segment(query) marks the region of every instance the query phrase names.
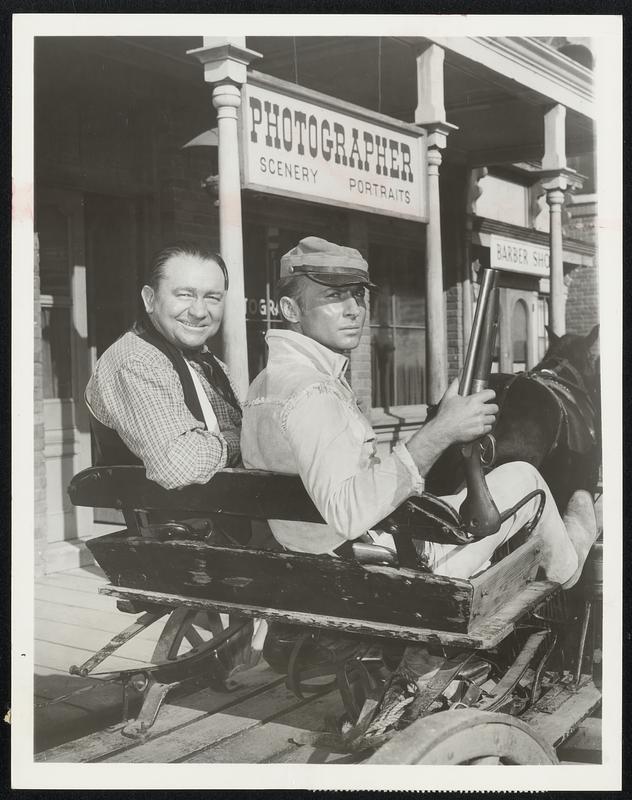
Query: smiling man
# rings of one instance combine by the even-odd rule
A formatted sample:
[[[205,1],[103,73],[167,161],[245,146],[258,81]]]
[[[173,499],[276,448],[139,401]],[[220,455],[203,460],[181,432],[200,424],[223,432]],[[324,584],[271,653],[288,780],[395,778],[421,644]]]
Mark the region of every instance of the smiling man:
[[[99,359],[86,390],[86,399],[93,417],[100,463],[143,463],[149,478],[169,489],[209,481],[216,471],[240,462],[239,440],[242,410],[223,366],[209,351],[206,343],[220,330],[228,281],[226,266],[220,256],[191,243],[181,243],[162,249],[154,259],[147,285],[142,287],[144,313],[134,326],[109,347]]]
[[[307,237],[282,258],[277,297],[287,329],[268,331],[269,363],[251,385],[244,408],[241,448],[245,466],[299,475],[326,524],[269,520],[275,538],[286,548],[301,552],[344,555],[349,542],[367,533],[382,545],[394,547],[390,535],[370,533],[371,529],[409,497],[424,492],[424,478],[440,454],[450,445],[475,440],[491,430],[498,409],[491,389],[466,397],[459,396],[455,380],[443,397],[436,415],[404,443],[397,443],[390,454],[378,457],[375,433],[359,409],[354,394],[345,377],[348,351],[358,346],[366,317],[365,291],[370,285],[367,263],[357,250],[333,244],[317,237]],[[563,522],[545,482],[530,464],[516,462],[496,468],[486,478],[498,508],[505,511],[535,489],[542,489],[548,498],[536,529],[542,540],[542,563],[549,578],[570,587],[576,581],[597,531],[589,493],[575,493]],[[504,522],[497,534],[463,546],[419,542],[420,553],[433,572],[456,577],[468,577],[485,566],[496,548],[534,518],[538,504],[535,498]],[[443,499],[458,511],[466,491]]]

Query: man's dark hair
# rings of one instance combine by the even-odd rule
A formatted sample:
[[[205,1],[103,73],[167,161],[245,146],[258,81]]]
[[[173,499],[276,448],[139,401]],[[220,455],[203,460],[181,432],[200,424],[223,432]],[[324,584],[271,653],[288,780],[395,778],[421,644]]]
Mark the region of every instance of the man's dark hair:
[[[211,249],[198,243],[189,241],[182,241],[170,244],[164,247],[155,254],[151,262],[147,283],[152,289],[157,290],[160,282],[164,278],[165,265],[173,256],[188,255],[198,257],[204,260],[209,260],[217,263],[223,274],[225,287],[227,291],[229,284],[228,270],[222,257]]]

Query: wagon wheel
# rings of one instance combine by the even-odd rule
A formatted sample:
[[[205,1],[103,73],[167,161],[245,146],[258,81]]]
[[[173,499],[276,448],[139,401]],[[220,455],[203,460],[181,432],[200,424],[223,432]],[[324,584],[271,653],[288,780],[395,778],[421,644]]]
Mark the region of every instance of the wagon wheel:
[[[500,713],[460,710],[441,712],[419,719],[394,737],[365,762],[370,764],[461,765],[514,765],[555,764],[559,763],[553,748],[539,737],[532,728],[514,717]]]
[[[201,658],[207,657],[213,683],[222,684],[232,671],[247,661],[249,647],[253,631],[253,621],[242,617],[189,608],[181,606],[171,611],[156,644],[151,660],[156,666],[156,673],[166,672],[176,674],[170,667],[184,666],[188,662],[199,662]]]
[[[227,679],[240,667],[249,666],[248,659],[252,652],[251,644],[254,625],[253,620],[240,617],[231,617],[181,606],[170,611],[151,657],[151,666],[141,669],[118,672],[124,686],[123,716],[127,721],[121,732],[125,736],[136,739],[145,737],[152,726],[167,695],[172,689],[191,679],[205,678],[208,684],[218,690],[229,690]],[[138,715],[135,719],[129,720],[129,703],[131,698],[139,695],[143,699]]]

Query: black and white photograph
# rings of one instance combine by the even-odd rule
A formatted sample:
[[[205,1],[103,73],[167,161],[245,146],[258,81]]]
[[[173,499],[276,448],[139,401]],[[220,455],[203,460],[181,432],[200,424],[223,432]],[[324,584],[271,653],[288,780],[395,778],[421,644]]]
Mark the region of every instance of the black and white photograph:
[[[68,14],[15,14],[13,21],[13,614],[12,780],[15,788],[193,788],[617,790],[621,785],[621,273],[622,25],[619,16]]]

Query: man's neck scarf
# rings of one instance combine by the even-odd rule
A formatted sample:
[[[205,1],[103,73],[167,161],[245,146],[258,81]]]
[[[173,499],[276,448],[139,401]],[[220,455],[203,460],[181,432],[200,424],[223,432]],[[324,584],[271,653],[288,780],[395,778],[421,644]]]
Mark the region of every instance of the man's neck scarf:
[[[166,339],[154,325],[145,310],[133,326],[132,330],[141,338],[158,349],[170,360],[180,379],[183,389],[185,403],[193,416],[199,421],[205,424],[204,416],[191,374],[184,358],[199,364],[202,368],[205,376],[209,383],[228,404],[241,413],[240,406],[225,373],[215,356],[209,351],[202,352],[198,350],[181,350]]]

